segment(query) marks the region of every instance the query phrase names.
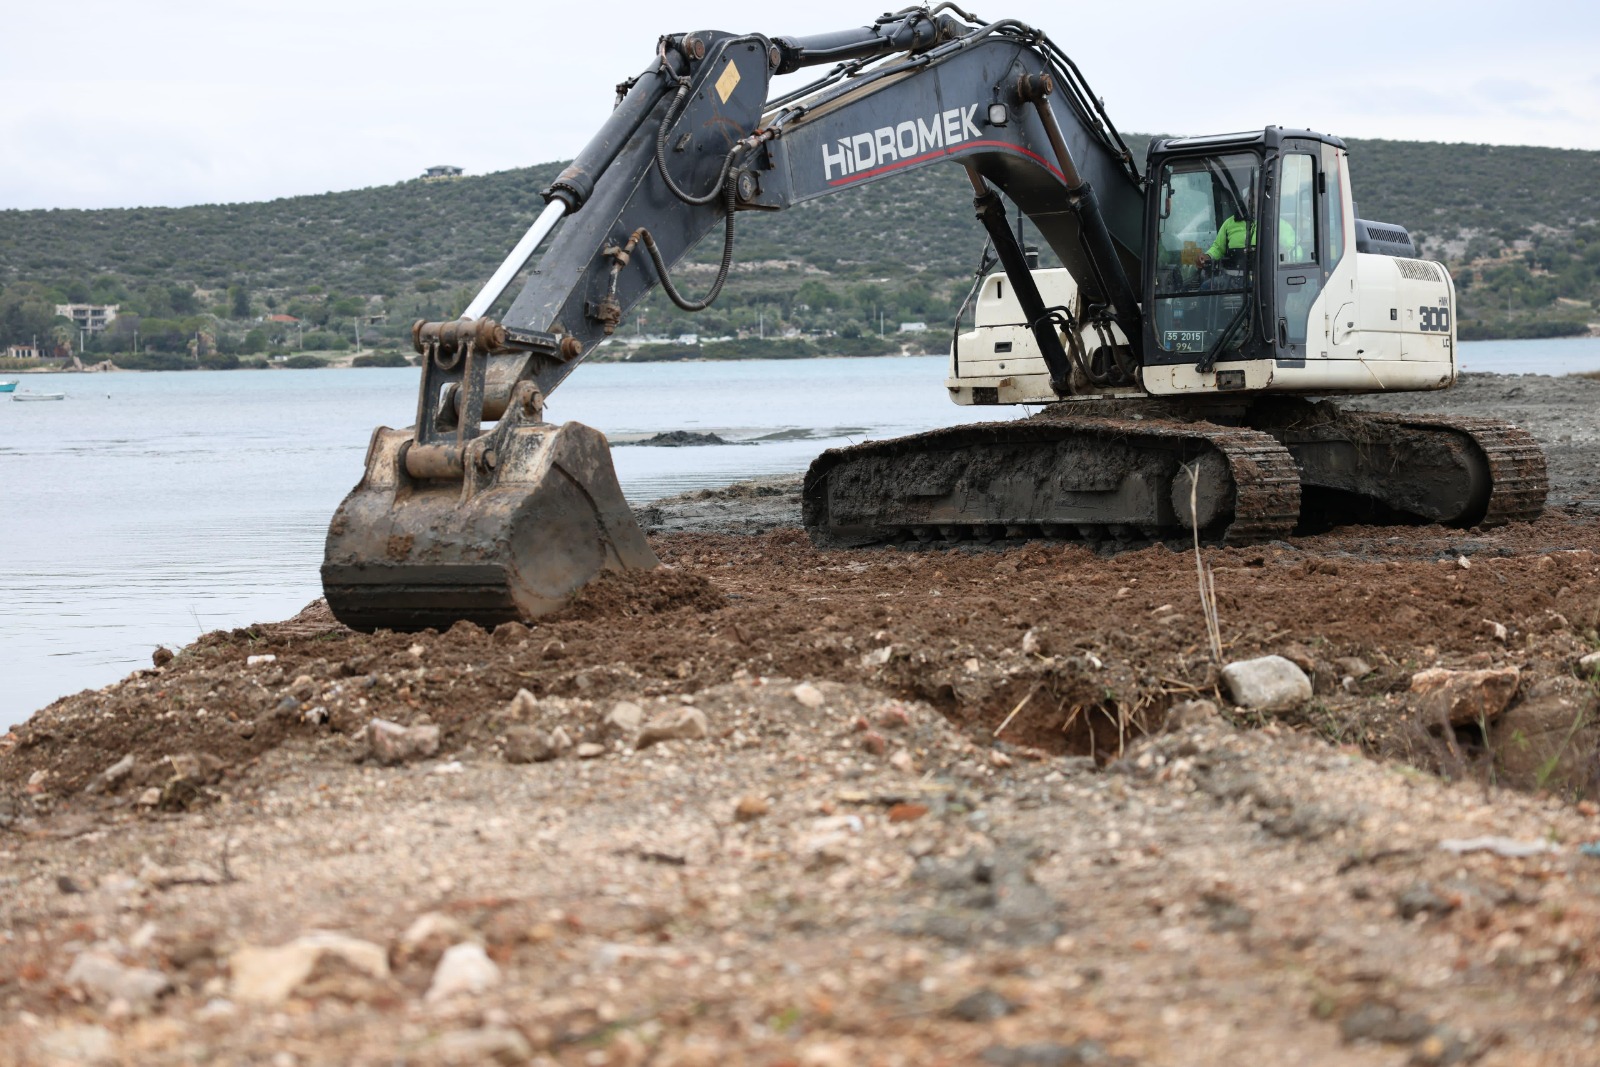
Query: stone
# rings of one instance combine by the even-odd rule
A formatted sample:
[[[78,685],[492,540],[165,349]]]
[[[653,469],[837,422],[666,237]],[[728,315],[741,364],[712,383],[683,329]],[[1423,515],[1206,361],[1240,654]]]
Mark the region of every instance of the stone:
[[[795,686],[791,691],[792,695],[797,702],[808,708],[816,709],[822,707],[826,699],[820,689],[809,683],[802,683]]]
[[[299,703],[307,703],[315,697],[317,692],[317,685],[314,679],[309,675],[302,674],[296,677],[289,686],[289,692]]]
[[[1410,1045],[1422,1040],[1433,1030],[1433,1026],[1425,1016],[1413,1013],[1404,1013],[1394,1006],[1379,1001],[1367,1000],[1357,1005],[1340,1023],[1340,1035],[1345,1042],[1372,1041],[1397,1045]]]
[[[387,979],[390,975],[387,955],[383,948],[373,943],[339,934],[319,931],[308,934],[280,946],[270,947],[242,945],[229,958],[232,999],[237,1002],[271,1006],[283,1003],[308,981],[325,957],[333,957],[350,969],[374,979]]]
[[[174,653],[170,650],[163,646],[158,646],[152,654],[152,663],[155,668],[159,669],[164,668],[171,663],[174,658]]]
[[[911,802],[903,802],[892,805],[886,814],[890,823],[900,823],[918,820],[927,814],[929,809],[926,804]]]
[[[1484,618],[1483,623],[1488,634],[1495,640],[1504,643],[1508,640],[1509,633],[1507,627],[1500,622]]]
[[[1491,722],[1486,741],[1494,756],[1498,780],[1514,788],[1586,791],[1593,786],[1590,779],[1596,764],[1596,753],[1600,748],[1600,721],[1592,688],[1569,676],[1541,683],[1523,700]]]
[[[1600,650],[1585,655],[1578,660],[1578,669],[1587,677],[1600,671]]]
[[[517,621],[507,621],[496,626],[492,632],[492,640],[498,644],[515,644],[527,638],[531,632],[525,624]]]
[[[574,744],[570,736],[564,727],[556,726],[549,735],[550,746],[558,756],[572,749]]]
[[[577,745],[575,752],[576,757],[581,760],[595,759],[605,755],[607,750],[604,745],[591,742],[585,742]]]
[[[424,998],[429,1005],[439,1003],[459,994],[479,994],[499,984],[502,979],[501,970],[487,955],[483,947],[475,942],[464,942],[451,947],[443,953]]]
[[[1021,650],[1024,655],[1046,656],[1050,654],[1050,644],[1048,634],[1048,628],[1034,627],[1025,632],[1021,641]]]
[[[246,667],[271,664],[275,662],[277,658],[275,654],[266,653],[268,654],[247,655],[246,662]]]
[[[1443,668],[1432,668],[1415,673],[1410,682],[1414,710],[1419,719],[1430,725],[1447,722],[1451,727],[1492,721],[1502,713],[1515,695],[1520,683],[1520,673],[1515,666],[1505,668],[1460,671]]]
[[[889,758],[889,762],[892,767],[900,772],[910,774],[916,772],[916,766],[914,758],[908,750],[902,748],[895,751]]]
[[[510,718],[521,721],[530,719],[536,716],[538,711],[538,701],[526,688],[520,688],[507,706],[506,713]]]
[[[607,715],[605,722],[611,729],[622,734],[631,735],[639,730],[643,722],[644,712],[641,706],[631,701],[618,701]]]
[[[137,1009],[144,1009],[173,989],[171,981],[160,972],[144,968],[128,967],[107,951],[88,949],[79,953],[65,976],[66,984],[77,987],[93,999],[104,1002],[120,1000]]]
[[[862,749],[872,756],[880,757],[886,754],[888,746],[887,739],[880,733],[874,730],[869,730],[862,737],[860,742]]]
[[[419,964],[430,968],[435,967],[445,951],[454,945],[479,939],[476,932],[460,920],[441,912],[426,912],[412,922],[396,943],[393,958],[396,966]]]
[[[664,741],[677,740],[701,740],[709,736],[709,723],[704,713],[693,706],[682,708],[671,714],[654,718],[644,725],[635,743],[635,748],[642,750]]]
[[[132,776],[137,764],[136,758],[132,753],[128,753],[115,763],[93,778],[85,787],[85,793],[114,792]]]
[[[381,763],[392,765],[435,755],[439,748],[440,731],[438,726],[430,724],[406,727],[388,720],[374,718],[368,725],[367,734],[369,756]]]
[[[1342,677],[1350,677],[1358,680],[1365,677],[1372,672],[1372,667],[1359,657],[1343,657],[1334,660],[1334,667]]]
[[[1016,1010],[1016,1005],[992,988],[985,986],[962,998],[949,1008],[946,1014],[952,1018],[971,1023],[985,1023],[992,1022],[1011,1014]]]
[[[553,760],[559,755],[549,736],[539,729],[529,725],[515,725],[506,729],[502,741],[502,754],[508,763],[523,764]]]
[[[1293,709],[1312,698],[1312,682],[1299,667],[1283,656],[1269,655],[1263,657],[1231,663],[1222,669],[1222,682],[1235,704],[1248,709],[1263,711],[1281,711]]]
[[[734,808],[734,819],[739,822],[751,822],[759,819],[768,814],[770,810],[770,804],[764,797],[756,796],[745,796],[740,799]]]
[[[23,1062],[109,1065],[118,1062],[116,1039],[110,1031],[100,1025],[69,1025],[40,1034],[32,1043],[32,1057]]]
[[[1168,708],[1163,730],[1175,732],[1216,720],[1220,713],[1216,703],[1208,699],[1195,699],[1178,702]]]
[[[531,1062],[535,1052],[526,1038],[516,1029],[506,1026],[486,1026],[481,1029],[452,1031],[441,1035],[422,1051],[422,1062],[443,1067],[477,1067],[481,1065],[495,1065],[499,1067],[513,1067]]]

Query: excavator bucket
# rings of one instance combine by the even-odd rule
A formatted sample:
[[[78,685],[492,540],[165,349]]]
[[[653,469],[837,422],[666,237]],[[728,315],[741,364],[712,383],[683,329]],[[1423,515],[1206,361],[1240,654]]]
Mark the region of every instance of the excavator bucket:
[[[372,436],[363,477],[334,514],[326,541],[322,580],[329,607],[340,622],[362,631],[444,629],[460,619],[486,626],[548,614],[564,606],[579,589],[605,571],[646,570],[660,566],[621,492],[604,435],[576,421],[558,425],[542,422],[542,404],[532,383],[522,382],[493,430],[480,436],[447,435],[379,427]],[[444,396],[425,376],[423,415],[433,415],[430,400]]]

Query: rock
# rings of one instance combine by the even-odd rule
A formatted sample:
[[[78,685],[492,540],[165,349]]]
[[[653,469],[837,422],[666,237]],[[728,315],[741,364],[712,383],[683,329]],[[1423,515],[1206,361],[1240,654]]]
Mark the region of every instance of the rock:
[[[174,660],[174,653],[170,650],[163,646],[158,646],[152,654],[152,664],[156,669],[164,668]]]
[[[296,677],[289,686],[289,693],[302,704],[310,701],[317,695],[317,682],[309,675],[303,674]]]
[[[1215,702],[1207,699],[1193,699],[1179,702],[1169,707],[1163,728],[1167,731],[1178,731],[1213,721],[1219,716],[1220,712]]]
[[[246,666],[251,667],[270,664],[275,662],[277,658],[275,654],[265,654],[251,655],[246,657]]]
[[[1297,707],[1312,698],[1312,685],[1305,673],[1291,661],[1281,656],[1270,655],[1259,658],[1231,663],[1222,669],[1222,681],[1234,703],[1248,709],[1264,711],[1282,711]]]
[[[826,699],[821,691],[811,683],[802,683],[794,686],[791,692],[795,700],[805,707],[815,709],[822,707]]]
[[[391,765],[435,755],[438,751],[440,735],[439,727],[431,724],[408,727],[383,719],[374,719],[368,724],[367,735],[369,755],[378,762]]]
[[[380,946],[363,940],[328,932],[314,932],[277,947],[242,945],[230,955],[231,995],[235,1001],[263,1005],[278,1005],[300,990],[326,958],[330,957],[354,971],[374,979],[387,979],[390,975],[387,955]]]
[[[1309,676],[1314,672],[1315,660],[1311,653],[1300,644],[1289,644],[1281,650],[1281,656],[1291,662]]]
[[[1404,890],[1396,897],[1396,911],[1401,918],[1409,921],[1420,915],[1445,915],[1455,910],[1455,903],[1436,892],[1430,883],[1423,881],[1417,881]]]
[[[705,714],[695,707],[684,707],[669,715],[654,718],[643,727],[635,743],[635,748],[642,750],[664,741],[677,740],[700,740],[709,736],[709,724]]]
[[[1446,722],[1455,726],[1491,721],[1502,713],[1516,693],[1521,675],[1515,666],[1499,669],[1459,671],[1433,667],[1412,675],[1410,690],[1414,696],[1414,710],[1419,718],[1429,725]]]
[[[1367,1000],[1356,1006],[1340,1023],[1341,1038],[1348,1043],[1364,1040],[1399,1045],[1414,1044],[1427,1036],[1434,1028],[1426,1017],[1419,1014],[1403,1013],[1396,1007],[1379,1001]]]
[[[1488,619],[1483,619],[1483,623],[1490,637],[1497,641],[1504,643],[1508,640],[1508,630],[1502,623]]]
[[[927,814],[929,810],[928,805],[912,802],[903,802],[891,806],[888,810],[887,814],[889,822],[894,823],[910,822],[921,818]]]
[[[103,792],[114,792],[132,776],[137,764],[136,758],[132,753],[128,753],[115,763],[90,781],[85,787],[84,792],[92,794]]]
[[[770,804],[764,797],[754,796],[745,796],[737,802],[734,812],[734,819],[739,822],[752,822],[766,815],[770,810]]]
[[[980,1055],[981,1062],[992,1067],[1077,1067],[1081,1065],[1107,1065],[1117,1063],[1099,1042],[1085,1039],[1068,1046],[1044,1041],[1016,1046],[993,1045],[987,1048]]]
[[[151,786],[145,789],[140,795],[137,802],[140,807],[154,808],[161,800],[162,792],[160,788]]]
[[[499,984],[502,978],[501,970],[487,955],[482,946],[474,942],[465,942],[453,946],[444,952],[424,998],[427,1003],[436,1004],[461,993],[478,994]]]
[[[77,987],[94,999],[105,1002],[120,1000],[137,1009],[145,1008],[173,989],[171,981],[161,972],[143,968],[128,967],[108,952],[89,948],[78,954],[65,977],[66,984]]]
[[[581,760],[595,759],[605,755],[607,750],[604,745],[588,742],[577,744],[575,752],[576,757]]]
[[[558,757],[573,748],[573,741],[564,727],[556,726],[549,735],[550,745]]]
[[[422,1052],[423,1062],[441,1067],[477,1067],[481,1065],[496,1065],[500,1067],[513,1067],[530,1062],[534,1055],[534,1050],[526,1038],[517,1030],[511,1027],[487,1026],[480,1029],[452,1031],[441,1035]]]
[[[1596,764],[1596,753],[1600,748],[1600,730],[1594,694],[1588,685],[1571,678],[1558,678],[1536,686],[1531,694],[1492,722],[1486,739],[1495,759],[1498,780],[1515,788],[1588,791]]]
[[[515,725],[506,729],[502,742],[502,750],[505,761],[515,764],[523,764],[553,760],[559,755],[549,736],[537,728],[529,725]]]
[[[1600,651],[1586,654],[1578,660],[1578,668],[1584,675],[1589,676],[1600,671]]]
[[[1358,680],[1365,677],[1372,672],[1372,668],[1362,659],[1358,657],[1344,657],[1334,660],[1334,667],[1342,677],[1350,677]]]
[[[916,771],[915,759],[907,749],[902,748],[895,751],[889,758],[889,762],[892,767],[900,772],[910,774]]]
[[[526,688],[520,688],[507,706],[506,713],[509,717],[520,721],[534,718],[538,711],[538,701]]]
[[[962,998],[949,1008],[946,1013],[950,1017],[966,1022],[977,1023],[985,1023],[992,1022],[1011,1014],[1016,1010],[1016,1005],[991,988],[986,986]]]
[[[118,1062],[116,1040],[110,1031],[100,1025],[69,1025],[39,1035],[32,1044],[32,1057],[23,1062],[107,1065]]]
[[[515,621],[507,621],[496,626],[492,632],[492,640],[498,644],[515,644],[527,638],[531,632],[525,624]]]
[[[1033,655],[1046,656],[1050,654],[1049,632],[1047,627],[1034,627],[1025,632],[1021,641],[1021,650],[1024,655]]]
[[[155,863],[147,856],[142,859],[137,877],[140,882],[154,889],[163,890],[176,885],[219,885],[225,880],[219,871],[199,863],[168,867]]]
[[[886,738],[880,733],[870,729],[862,737],[860,743],[862,748],[869,754],[876,757],[882,757],[887,751],[888,743]]]
[[[415,919],[396,943],[393,956],[396,967],[415,963],[431,968],[436,966],[445,951],[453,945],[478,940],[478,936],[474,930],[456,918],[440,912],[428,912]]]
[[[644,713],[642,707],[630,701],[618,701],[607,715],[605,722],[608,727],[619,733],[631,736],[639,730],[643,722]]]

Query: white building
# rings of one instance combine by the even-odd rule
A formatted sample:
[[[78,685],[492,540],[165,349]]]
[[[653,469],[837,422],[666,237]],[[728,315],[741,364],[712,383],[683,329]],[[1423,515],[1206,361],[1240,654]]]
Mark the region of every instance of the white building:
[[[120,305],[64,304],[55,306],[55,315],[70,318],[77,329],[97,333],[103,331],[117,316]]]

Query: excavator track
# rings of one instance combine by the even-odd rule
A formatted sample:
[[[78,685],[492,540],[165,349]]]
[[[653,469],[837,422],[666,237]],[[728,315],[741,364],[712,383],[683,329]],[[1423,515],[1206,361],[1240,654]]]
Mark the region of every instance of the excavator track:
[[[1542,513],[1548,492],[1547,459],[1531,433],[1509,423],[1487,417],[1397,414],[1345,410],[1342,417],[1376,425],[1384,425],[1401,429],[1459,434],[1469,439],[1481,454],[1486,465],[1490,492],[1482,517],[1477,520],[1476,525],[1495,526],[1538,518]]]
[[[1198,501],[1203,535],[1209,540],[1244,545],[1286,537],[1299,519],[1299,478],[1292,455],[1266,432],[1207,423],[1126,418],[1071,416],[968,425],[828,451],[814,461],[804,481],[803,512],[805,527],[817,545],[842,547],[916,537],[922,540],[1010,537],[1161,537],[1185,534],[1189,490],[1183,469],[1199,471]]]

